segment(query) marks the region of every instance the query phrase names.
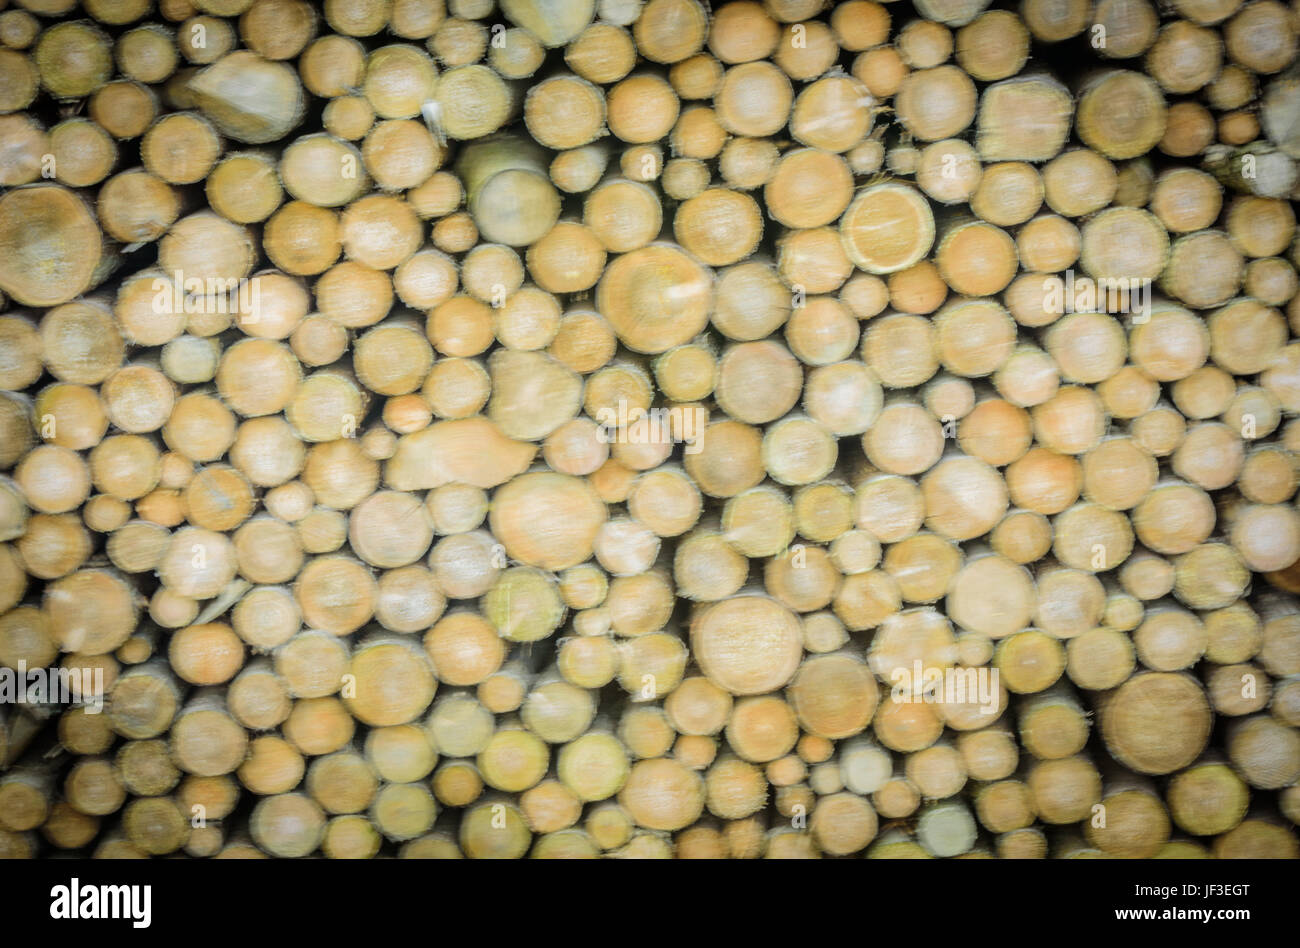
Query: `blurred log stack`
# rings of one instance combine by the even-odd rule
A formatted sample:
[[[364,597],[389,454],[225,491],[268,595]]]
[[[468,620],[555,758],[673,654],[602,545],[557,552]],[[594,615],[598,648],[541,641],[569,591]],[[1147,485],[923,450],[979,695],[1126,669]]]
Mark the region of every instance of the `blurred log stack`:
[[[1300,151],[1299,1],[989,0],[734,0],[324,0],[0,0],[0,685],[0,855],[437,857],[1296,856],[1300,807],[1300,303],[1294,207]],[[12,684],[60,672],[74,692],[19,702]]]

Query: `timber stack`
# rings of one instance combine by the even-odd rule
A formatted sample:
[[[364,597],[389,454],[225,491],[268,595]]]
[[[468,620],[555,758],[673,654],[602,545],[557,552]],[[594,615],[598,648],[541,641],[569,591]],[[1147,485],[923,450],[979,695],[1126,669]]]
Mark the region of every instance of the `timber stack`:
[[[54,855],[241,857],[1286,857],[1300,856],[1300,304],[1294,199],[1300,198],[1300,4],[1266,0],[842,0],[324,0],[0,0],[0,858]]]

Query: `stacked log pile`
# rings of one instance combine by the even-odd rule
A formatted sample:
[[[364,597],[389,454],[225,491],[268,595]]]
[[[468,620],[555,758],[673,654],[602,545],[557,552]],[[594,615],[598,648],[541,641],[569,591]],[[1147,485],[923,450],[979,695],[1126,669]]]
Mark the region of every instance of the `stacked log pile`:
[[[238,0],[0,0],[0,856],[401,857],[1296,857],[1300,804],[1300,303],[1294,205],[1300,194],[1300,5],[1270,0],[894,0],[729,0]]]

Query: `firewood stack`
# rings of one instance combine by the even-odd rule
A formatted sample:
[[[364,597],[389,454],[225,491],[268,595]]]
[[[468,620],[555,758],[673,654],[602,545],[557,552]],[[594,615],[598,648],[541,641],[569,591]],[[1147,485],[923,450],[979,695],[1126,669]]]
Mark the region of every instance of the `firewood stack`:
[[[274,857],[1296,857],[1300,806],[1300,341],[1294,198],[1300,197],[1300,5],[1268,0],[1031,0],[994,9],[987,0],[731,0],[324,0],[0,0],[0,680],[0,855]],[[72,688],[14,698],[18,673]]]

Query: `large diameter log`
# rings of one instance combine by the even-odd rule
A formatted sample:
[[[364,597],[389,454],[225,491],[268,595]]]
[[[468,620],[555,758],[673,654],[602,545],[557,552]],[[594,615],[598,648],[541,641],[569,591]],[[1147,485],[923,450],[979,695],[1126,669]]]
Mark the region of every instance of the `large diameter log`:
[[[545,146],[559,150],[580,148],[595,140],[603,131],[605,116],[604,94],[597,86],[577,77],[561,74],[536,84],[529,90],[524,110],[525,122],[533,138]]]
[[[627,780],[619,794],[619,801],[639,825],[658,830],[678,830],[693,823],[703,811],[705,799],[704,781],[695,773],[670,757],[640,761],[632,767]]]
[[[708,32],[708,14],[703,6],[695,0],[652,0],[643,7],[633,27],[635,43],[642,56],[654,62],[667,63],[678,63],[699,52],[703,46]]]
[[[278,141],[301,122],[305,111],[306,101],[297,73],[287,65],[265,59],[252,52],[240,50],[230,54],[195,75],[187,86],[198,108],[227,136],[238,141],[257,144]]]
[[[1166,774],[1187,766],[1201,753],[1209,737],[1213,716],[1204,691],[1193,678],[1178,673],[1149,672],[1135,676],[1104,697],[1101,708],[1101,731],[1107,747],[1117,759],[1139,773]]]
[[[420,490],[436,488],[448,483],[463,483],[486,489],[502,484],[527,470],[536,452],[535,446],[508,438],[488,418],[475,417],[438,422],[417,432],[399,438],[395,452],[385,465],[385,481],[397,490]]]
[[[961,27],[969,23],[982,13],[989,5],[989,0],[917,0],[916,6],[918,11],[928,20],[944,24],[950,27]]]
[[[791,679],[797,669],[802,651],[802,638],[795,615],[776,602],[759,595],[740,595],[705,608],[691,624],[691,638],[693,650],[703,672],[719,686],[734,694],[744,695],[761,694],[779,688]]]
[[[1300,159],[1300,75],[1288,73],[1271,81],[1265,90],[1260,109],[1260,123],[1269,140],[1281,151],[1293,158]]]
[[[541,440],[579,412],[582,378],[545,353],[514,351],[503,349],[493,353],[488,361],[493,381],[493,394],[488,406],[488,415],[507,436],[523,440]]]
[[[53,306],[69,301],[93,285],[103,249],[103,238],[89,209],[75,193],[57,185],[43,184],[12,190],[0,197],[0,290],[21,304],[36,306]]]
[[[895,101],[895,108],[902,125],[917,138],[926,141],[955,137],[970,124],[976,114],[976,90],[970,76],[958,67],[949,64],[912,72],[901,83]]]
[[[1056,156],[1068,136],[1073,115],[1073,101],[1067,89],[1049,76],[1020,76],[988,86],[981,95],[977,133],[977,148],[982,161],[1045,161]]]
[[[1166,130],[1167,112],[1164,99],[1158,86],[1153,80],[1139,72],[1116,70],[1094,77],[1087,82],[1081,91],[1076,117],[1077,133],[1086,144],[1110,158],[1119,159],[1134,158],[1150,150],[1160,141]]]
[[[845,252],[854,264],[870,273],[882,274],[895,272],[914,265],[928,253],[934,241],[935,229],[933,214],[928,201],[914,189],[904,184],[886,183],[862,190],[849,206],[840,220],[840,236]]]
[[[469,145],[462,152],[455,168],[465,184],[466,204],[481,234],[488,240],[514,246],[524,246],[535,242],[553,227],[560,214],[560,197],[547,177],[548,161],[540,148],[521,138],[504,135]]]
[[[597,287],[596,306],[627,347],[637,352],[659,353],[690,341],[706,326],[712,306],[713,292],[712,274],[677,246],[665,243],[652,245],[619,256],[606,269]]]
[[[1237,191],[1269,198],[1282,198],[1290,195],[1295,188],[1299,176],[1295,158],[1263,142],[1253,142],[1239,149],[1220,143],[1205,150],[1205,168],[1221,183]]]
[[[52,95],[59,99],[77,99],[90,95],[111,78],[113,69],[110,38],[89,21],[57,23],[41,32],[33,53],[33,60],[40,73],[42,86]],[[57,11],[61,14],[71,9],[69,5]]]
[[[437,90],[433,100],[436,106],[433,116],[438,126],[447,137],[458,139],[472,139],[487,136],[501,128],[518,110],[519,98],[514,87],[504,81],[495,71],[481,64],[469,64],[448,70],[437,81]]]
[[[500,539],[508,556],[528,565],[554,570],[575,566],[590,557],[600,528],[607,518],[607,510],[592,487],[585,480],[551,472],[535,472],[515,479],[496,493],[490,515],[492,533]],[[532,528],[539,520],[553,525],[545,535],[536,534]]]
[[[563,46],[580,35],[592,20],[596,5],[594,0],[502,0],[501,7],[504,14],[512,23],[529,31],[545,46],[551,48]]]
[[[810,658],[804,662],[789,687],[790,702],[805,732],[832,739],[841,739],[850,737],[864,730],[874,713],[879,701],[879,689],[867,666],[855,657],[844,653],[834,653]]]

